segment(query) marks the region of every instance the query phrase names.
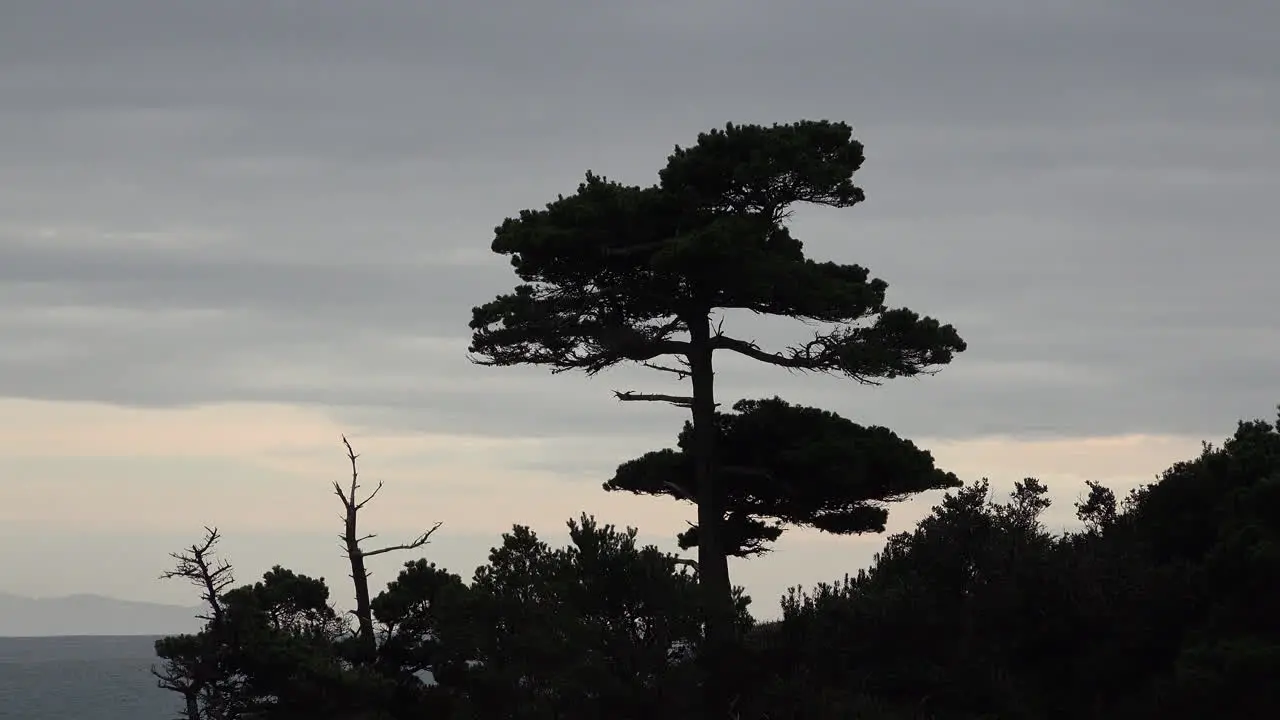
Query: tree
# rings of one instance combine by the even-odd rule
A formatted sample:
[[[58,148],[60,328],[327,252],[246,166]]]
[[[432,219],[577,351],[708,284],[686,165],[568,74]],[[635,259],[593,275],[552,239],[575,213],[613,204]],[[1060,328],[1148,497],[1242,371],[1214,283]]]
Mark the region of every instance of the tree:
[[[1018,718],[1047,717],[1026,690],[1026,669],[1056,656],[1052,633],[1057,586],[1050,587],[1052,539],[1037,520],[1047,506],[1046,487],[1032,478],[1019,482],[1008,504],[993,503],[985,480],[947,495],[913,531],[892,535],[870,569],[835,584],[822,583],[808,593],[794,589],[782,601],[784,618],[773,638],[766,663],[779,673],[766,704],[776,709],[796,707],[805,717],[891,717]],[[867,711],[879,705],[892,710],[884,716]]]
[[[689,690],[694,689],[681,648],[696,643],[701,628],[696,581],[674,558],[652,546],[638,546],[636,529],[619,530],[585,515],[569,522],[570,545],[554,550],[527,527],[515,526],[490,553],[489,562],[476,570],[471,590],[469,614],[477,659],[466,686],[473,715],[478,718],[627,718],[682,717]],[[737,595],[740,622],[750,622],[745,610],[748,599]]]
[[[477,363],[502,366],[528,364],[593,373],[627,362],[640,363],[691,381],[691,395],[617,393],[619,400],[662,400],[692,410],[700,573],[706,612],[706,653],[711,670],[719,667],[732,639],[731,592],[722,529],[725,495],[714,468],[716,433],[713,353],[723,349],[784,369],[837,374],[865,384],[926,373],[948,363],[966,347],[954,328],[906,309],[890,309],[884,304],[887,285],[860,266],[810,261],[784,223],[797,204],[847,208],[865,199],[851,178],[863,163],[863,148],[845,123],[803,121],[782,126],[735,125],[701,134],[692,148],[676,148],[652,188],[626,186],[589,173],[574,195],[560,197],[541,210],[526,210],[497,227],[492,251],[508,256],[521,283],[513,291],[473,310],[471,354]],[[827,324],[807,342],[777,352],[723,332],[723,316],[713,324],[713,313],[745,311]],[[715,670],[707,680],[708,715],[724,717],[728,702],[721,672]],[[654,361],[671,355],[677,367]]]
[[[276,565],[264,574],[259,582],[229,590],[223,597],[229,631],[221,651],[240,680],[233,698],[241,716],[279,719],[368,717],[366,710],[381,707],[380,696],[386,692],[386,683],[362,666],[352,666],[341,654],[342,641],[349,636],[350,628],[330,603],[330,591],[324,579],[310,577]]]
[[[226,619],[221,595],[234,581],[233,569],[229,563],[217,557],[216,547],[222,537],[216,528],[206,527],[204,541],[193,544],[184,551],[169,554],[176,563],[173,569],[162,573],[161,579],[185,579],[197,588],[208,614],[197,617],[207,623],[208,630],[196,635],[187,634],[162,638],[155,643],[156,654],[163,662],[162,669],[151,668],[160,688],[179,693],[183,699],[183,711],[185,720],[218,719],[222,713],[218,712],[233,682],[222,663],[218,649],[226,631]]]
[[[741,557],[767,552],[767,544],[782,535],[784,525],[805,526],[837,534],[883,532],[889,514],[885,505],[923,491],[959,487],[959,479],[935,467],[932,455],[883,427],[858,425],[834,413],[810,407],[794,406],[778,398],[740,401],[733,406],[734,413],[717,413],[719,432],[716,463],[725,491],[724,547],[728,555]],[[678,437],[678,447],[649,453],[621,464],[603,489],[694,500],[698,495],[693,449],[694,429],[688,422]],[[697,525],[678,536],[681,549],[697,546]]]
[[[1280,713],[1280,694],[1272,680],[1280,670],[1280,621],[1265,598],[1280,597],[1280,420],[1240,422],[1234,434],[1218,447],[1206,444],[1198,458],[1175,464],[1154,483],[1132,494],[1126,511],[1102,533],[1103,547],[1127,547],[1149,568],[1143,580],[1155,602],[1149,602],[1141,618],[1149,629],[1143,666],[1156,675],[1148,717],[1167,717],[1175,712],[1233,718],[1269,717]]]
[[[399,689],[399,705],[407,710],[416,706],[421,710],[405,713],[410,716],[439,715],[443,704],[450,702],[449,694],[460,686],[468,664],[475,656],[470,616],[470,591],[460,577],[423,559],[406,562],[400,573],[372,602],[373,614],[380,626],[379,634],[383,639],[378,649],[378,669],[385,676],[394,678]],[[435,683],[428,688],[423,682]]]
[[[344,531],[340,538],[351,567],[351,578],[354,584],[356,605],[354,611],[358,624],[355,640],[356,658],[362,662],[371,662],[376,658],[378,649],[368,581],[369,573],[364,562],[367,558],[391,552],[413,550],[426,545],[433,534],[442,524],[438,522],[408,543],[386,546],[372,550],[364,550],[360,543],[375,538],[374,534],[360,536],[357,528],[359,511],[374,498],[383,486],[381,482],[365,499],[359,500],[357,496],[359,473],[357,463],[358,456],[345,436],[341,439],[346,449],[351,468],[351,478],[349,488],[345,491],[337,481],[333,483],[334,491],[343,504]]]

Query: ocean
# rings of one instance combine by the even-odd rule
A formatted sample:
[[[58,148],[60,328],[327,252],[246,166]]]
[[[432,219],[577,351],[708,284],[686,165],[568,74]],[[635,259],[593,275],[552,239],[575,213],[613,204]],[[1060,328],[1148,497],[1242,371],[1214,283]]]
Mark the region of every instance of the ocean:
[[[180,703],[176,694],[158,688],[149,668],[157,662],[153,646],[156,636],[61,636],[57,637],[0,637],[0,718],[18,720],[170,720],[176,718]]]

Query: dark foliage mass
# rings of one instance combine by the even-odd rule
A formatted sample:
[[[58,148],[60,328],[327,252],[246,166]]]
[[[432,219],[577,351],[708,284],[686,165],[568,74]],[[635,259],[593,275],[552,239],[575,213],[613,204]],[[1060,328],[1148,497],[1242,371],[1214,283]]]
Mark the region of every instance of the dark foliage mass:
[[[588,514],[569,522],[569,544],[556,549],[517,524],[468,580],[424,559],[410,559],[380,593],[371,588],[368,557],[426,549],[441,522],[403,543],[368,548],[359,513],[382,488],[361,495],[356,452],[347,444],[350,478],[332,487],[342,504],[341,546],[350,566],[350,618],[335,611],[330,584],[277,566],[252,585],[236,586],[232,566],[217,556],[218,531],[176,554],[168,576],[192,582],[206,607],[202,631],[156,642],[158,683],[183,697],[186,720],[570,720],[682,718],[774,720],[879,719],[1121,720],[1280,717],[1280,621],[1272,608],[1280,595],[1280,423],[1242,422],[1233,437],[1123,498],[1094,483],[1076,505],[1080,529],[1054,535],[1043,526],[1048,488],[1028,477],[1002,502],[993,497],[986,481],[967,484],[935,465],[932,454],[890,430],[776,399],[740,400],[726,413],[716,401],[713,355],[722,350],[785,369],[833,374],[867,385],[934,372],[966,349],[955,328],[884,302],[887,285],[862,267],[809,260],[785,223],[797,205],[849,208],[865,198],[853,181],[864,151],[845,123],[803,121],[785,126],[728,125],[674,151],[653,187],[623,186],[590,173],[575,194],[507,220],[497,228],[492,250],[509,258],[521,284],[473,311],[471,352],[478,363],[598,372],[623,363],[640,363],[688,384],[687,394],[617,392],[618,400],[667,402],[690,412],[675,445],[619,464],[604,488],[694,502],[698,521],[679,537],[681,548],[698,548],[696,562],[638,544],[636,530],[601,526]],[[891,536],[873,564],[838,582],[789,592],[778,620],[756,625],[741,589],[730,585],[727,557],[764,553],[788,526],[848,535],[884,532],[890,504],[925,491],[950,491],[913,531]],[[726,310],[781,316],[813,325],[812,339],[789,348],[766,349],[723,330]]]
[[[738,401],[730,413],[718,413],[717,470],[725,479],[724,547],[731,556],[748,556],[767,551],[766,544],[780,537],[783,525],[804,526],[838,534],[883,532],[889,514],[885,505],[920,492],[960,486],[958,478],[935,467],[931,454],[883,427],[863,427],[826,410],[791,405],[779,398]],[[697,497],[697,481],[692,454],[693,427],[687,422],[678,439],[678,447],[649,453],[621,465],[603,488],[689,500]],[[697,547],[696,525],[679,537],[681,549]]]
[[[837,582],[787,594],[781,620],[753,625],[739,591],[734,718],[988,718],[1137,719],[1179,717],[1255,718],[1280,716],[1280,626],[1272,605],[1280,593],[1280,423],[1243,422],[1229,440],[1167,470],[1158,480],[1118,501],[1112,491],[1094,483],[1076,506],[1083,527],[1063,534],[1049,533],[1039,519],[1049,505],[1046,486],[1031,478],[1020,482],[1007,500],[997,502],[984,480],[952,491],[913,531],[891,536],[872,566]],[[699,718],[695,663],[701,632],[695,574],[677,558],[637,544],[635,531],[600,526],[587,516],[569,523],[569,545],[554,549],[525,527],[512,528],[469,583],[423,560],[410,561],[372,602],[377,630],[376,656],[368,661],[352,648],[361,630],[333,611],[327,583],[277,567],[256,583],[206,596],[206,628],[198,635],[167,638],[156,643],[165,686],[191,695],[190,718]],[[225,579],[230,566],[218,563],[212,542],[179,555],[197,586]]]

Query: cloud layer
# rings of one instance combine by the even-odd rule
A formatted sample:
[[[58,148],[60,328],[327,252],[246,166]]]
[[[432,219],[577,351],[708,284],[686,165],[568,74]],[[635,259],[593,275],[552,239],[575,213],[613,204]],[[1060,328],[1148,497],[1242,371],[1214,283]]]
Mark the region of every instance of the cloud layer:
[[[590,434],[600,427],[658,430],[609,404],[605,387],[469,366],[464,357],[469,309],[515,281],[486,247],[500,219],[568,192],[587,167],[632,182],[650,182],[669,148],[726,121],[780,121],[819,116],[852,121],[868,146],[867,204],[847,213],[802,213],[798,232],[815,255],[866,264],[891,283],[892,299],[958,324],[973,349],[936,379],[871,392],[810,381],[839,410],[931,435],[1209,431],[1269,407],[1277,380],[1271,268],[1280,263],[1269,202],[1278,188],[1280,85],[1265,31],[1280,15],[1269,2],[1233,2],[1230,12],[1185,2],[1083,3],[1042,8],[992,0],[960,10],[935,2],[871,3],[540,3],[240,2],[190,4],[126,0],[32,3],[7,13],[0,38],[0,324],[0,392],[6,396],[156,406],[241,400],[324,404],[354,422],[504,434]],[[801,384],[732,363],[723,386],[729,395],[804,391]]]

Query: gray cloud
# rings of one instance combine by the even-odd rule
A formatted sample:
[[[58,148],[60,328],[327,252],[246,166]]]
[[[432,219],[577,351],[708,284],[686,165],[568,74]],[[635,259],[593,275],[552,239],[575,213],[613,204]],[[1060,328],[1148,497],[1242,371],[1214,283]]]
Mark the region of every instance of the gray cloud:
[[[592,380],[469,366],[464,357],[469,309],[515,282],[503,259],[486,253],[492,229],[502,218],[571,190],[587,167],[632,182],[650,182],[671,147],[726,121],[781,121],[817,116],[850,120],[868,145],[867,204],[846,213],[802,213],[797,232],[816,256],[866,264],[891,283],[891,300],[956,323],[973,348],[937,377],[867,389],[724,361],[722,396],[783,394],[916,434],[1170,432],[1222,435],[1236,418],[1268,413],[1280,382],[1272,268],[1280,265],[1270,204],[1280,185],[1280,85],[1268,31],[1280,18],[1272,3],[1244,1],[1220,9],[1189,2],[1075,3],[1054,8],[991,0],[960,9],[922,0],[894,3],[569,3],[277,3],[49,2],[6,10],[0,41],[0,395],[158,406],[237,400],[316,403],[357,424],[525,435],[674,435],[678,412],[618,405],[607,394],[612,387],[667,387],[665,381],[632,372]],[[784,341],[796,333],[774,323],[740,325],[759,341]]]

